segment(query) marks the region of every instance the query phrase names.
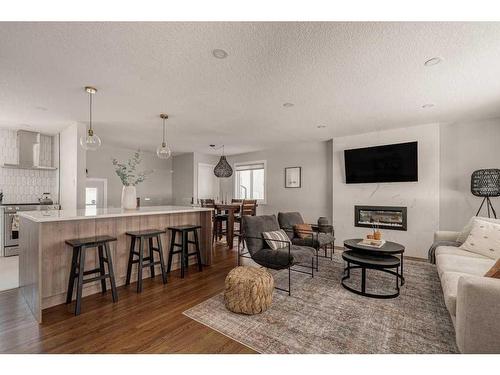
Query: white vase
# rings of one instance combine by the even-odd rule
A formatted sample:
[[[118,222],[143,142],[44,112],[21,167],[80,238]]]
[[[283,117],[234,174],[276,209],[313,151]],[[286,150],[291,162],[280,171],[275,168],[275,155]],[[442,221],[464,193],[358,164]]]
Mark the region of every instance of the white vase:
[[[137,207],[137,198],[136,187],[134,186],[123,186],[122,190],[121,203],[123,209],[136,209]]]

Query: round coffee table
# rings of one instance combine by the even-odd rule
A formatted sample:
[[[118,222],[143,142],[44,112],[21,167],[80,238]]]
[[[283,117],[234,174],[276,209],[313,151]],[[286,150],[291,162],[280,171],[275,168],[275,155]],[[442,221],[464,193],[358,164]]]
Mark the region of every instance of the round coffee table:
[[[347,263],[341,283],[344,288],[354,293],[367,297],[384,299],[398,297],[400,292],[399,284],[400,276],[398,270],[400,266],[400,259],[397,257],[392,255],[372,254],[364,252],[357,252],[354,250],[347,250],[343,252],[342,257]],[[378,294],[366,292],[366,269],[371,269],[380,271],[391,274],[396,276],[396,292],[391,294]],[[358,290],[346,285],[344,281],[350,278],[350,269],[361,269],[361,290]],[[396,268],[396,271],[391,270]]]
[[[399,256],[401,269],[399,274],[401,282],[401,286],[405,284],[404,271],[404,255],[405,247],[399,243],[388,241],[380,248],[377,248],[359,244],[363,239],[350,239],[345,241],[344,242],[344,247],[347,249],[356,251],[358,253],[363,253],[372,254],[376,256],[381,255],[388,255]]]

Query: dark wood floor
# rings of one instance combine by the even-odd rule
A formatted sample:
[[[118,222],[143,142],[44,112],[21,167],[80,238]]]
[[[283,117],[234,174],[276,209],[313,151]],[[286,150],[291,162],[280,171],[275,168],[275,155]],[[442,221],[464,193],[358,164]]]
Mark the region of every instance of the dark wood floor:
[[[135,284],[118,288],[119,301],[113,305],[109,291],[106,295],[95,295],[84,298],[81,316],[74,316],[71,309],[74,305],[61,305],[45,310],[43,315],[44,323],[40,325],[33,319],[18,290],[0,292],[0,352],[6,353],[253,353],[252,350],[182,315],[183,311],[207,299],[223,290],[225,276],[236,264],[236,251],[229,251],[226,246],[218,245],[215,250],[215,258],[212,266],[207,267],[200,273],[193,266],[185,279],[181,279],[178,271],[172,272],[167,285],[163,285],[160,277],[145,280],[142,294],[135,293]]]

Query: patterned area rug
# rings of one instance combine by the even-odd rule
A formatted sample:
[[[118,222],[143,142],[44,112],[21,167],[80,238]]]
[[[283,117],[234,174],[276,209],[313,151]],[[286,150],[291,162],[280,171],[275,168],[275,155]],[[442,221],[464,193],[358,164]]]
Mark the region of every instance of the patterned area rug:
[[[184,312],[185,315],[261,353],[457,353],[454,329],[448,312],[445,306],[440,284],[435,266],[424,262],[405,260],[405,274],[406,282],[397,298],[384,300],[359,296],[344,289],[340,284],[344,265],[340,255],[336,253],[333,261],[320,258],[320,270],[314,277],[292,272],[292,296],[275,290],[271,308],[262,314],[250,316],[235,314],[225,309],[222,293],[211,298]],[[393,292],[395,288],[395,277],[384,273],[367,270],[367,287],[370,292]],[[276,284],[286,287],[287,270],[274,273]],[[349,283],[353,286],[360,286],[360,272],[353,269]]]

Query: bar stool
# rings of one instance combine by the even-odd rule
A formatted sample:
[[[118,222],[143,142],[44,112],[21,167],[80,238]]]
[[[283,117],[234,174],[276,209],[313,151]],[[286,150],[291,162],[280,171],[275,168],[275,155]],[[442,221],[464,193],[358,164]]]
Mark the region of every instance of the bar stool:
[[[118,240],[114,237],[104,235],[86,238],[66,240],[65,243],[72,247],[72,260],[69,280],[67,294],[66,304],[71,304],[74,285],[76,279],[77,285],[76,301],[75,310],[75,315],[79,315],[81,311],[81,305],[83,284],[100,280],[102,293],[106,293],[106,278],[110,279],[113,303],[118,300],[118,296],[116,288],[111,254],[108,243]],[[99,267],[94,269],[85,271],[85,264],[86,250],[92,248],[98,248]],[[84,279],[84,275],[97,274],[100,276]],[[105,272],[105,263],[107,264],[108,272]],[[104,257],[104,251],[106,254]]]
[[[199,271],[202,271],[202,263],[197,230],[202,227],[198,225],[182,225],[169,227],[167,229],[171,231],[171,239],[167,272],[170,273],[173,255],[180,253],[181,267],[181,278],[184,278],[184,274],[188,267],[190,256],[196,256]],[[191,253],[188,252],[188,244],[195,244],[195,251]],[[175,243],[178,232],[181,236],[181,243]],[[189,233],[193,233],[194,237],[194,240],[189,240]],[[176,247],[180,248],[179,250],[175,250]]]
[[[163,284],[167,284],[167,277],[166,273],[161,240],[161,234],[165,233],[165,230],[151,229],[152,230],[134,231],[126,232],[126,235],[131,236],[131,243],[127,269],[126,281],[125,285],[129,285],[131,276],[132,266],[134,263],[138,263],[137,286],[137,291],[138,293],[142,292],[142,269],[149,266],[150,270],[151,278],[155,278],[155,272],[154,267],[159,264],[161,269]],[[148,241],[148,252],[149,256],[144,257],[144,242]],[[159,261],[154,261],[154,254],[155,250],[159,255]],[[157,247],[153,247],[153,239],[156,237]],[[139,250],[136,252],[136,245],[138,241]],[[139,258],[134,259],[134,255]],[[148,264],[143,262],[148,261]]]

